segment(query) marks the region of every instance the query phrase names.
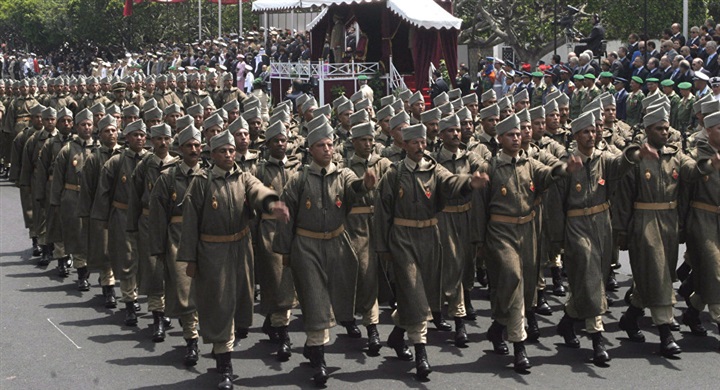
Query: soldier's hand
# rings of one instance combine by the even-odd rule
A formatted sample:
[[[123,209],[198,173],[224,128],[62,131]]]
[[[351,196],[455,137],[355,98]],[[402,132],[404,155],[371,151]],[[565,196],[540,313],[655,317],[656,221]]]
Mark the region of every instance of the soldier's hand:
[[[287,207],[284,202],[276,201],[271,206],[271,210],[274,217],[278,220],[282,221],[284,223],[288,223],[290,215]]]
[[[718,153],[717,153],[710,159],[711,161],[712,166],[717,170],[720,170],[720,152]]]
[[[582,158],[578,156],[572,155],[568,159],[567,163],[567,167],[566,169],[568,173],[574,173],[580,170],[583,166]]]
[[[646,142],[642,145],[641,146],[639,151],[641,160],[642,159],[646,159],[657,160],[659,159],[658,150],[653,147]]]
[[[186,271],[186,275],[189,277],[193,278],[196,276],[197,268],[197,264],[194,262],[188,262],[187,264]]]
[[[367,190],[373,190],[375,187],[377,180],[377,178],[374,172],[367,170],[369,171],[366,171],[363,177],[363,181],[365,186]]]
[[[490,180],[489,176],[488,174],[484,172],[480,173],[481,172],[475,172],[472,176],[470,184],[473,189],[480,189],[486,187]]]

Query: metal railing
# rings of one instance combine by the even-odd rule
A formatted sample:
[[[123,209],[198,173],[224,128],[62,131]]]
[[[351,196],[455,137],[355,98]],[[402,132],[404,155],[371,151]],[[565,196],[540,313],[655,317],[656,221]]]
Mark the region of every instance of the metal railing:
[[[304,78],[317,77],[320,79],[344,79],[348,80],[355,79],[361,75],[372,77],[381,70],[379,62],[361,62],[339,63],[325,63],[297,62],[293,63],[275,62],[271,62],[271,77],[285,79]]]
[[[392,60],[392,56],[390,56],[389,63],[390,63],[389,84],[390,89],[394,91],[400,89],[400,90],[407,89],[406,85],[403,78],[396,69]]]

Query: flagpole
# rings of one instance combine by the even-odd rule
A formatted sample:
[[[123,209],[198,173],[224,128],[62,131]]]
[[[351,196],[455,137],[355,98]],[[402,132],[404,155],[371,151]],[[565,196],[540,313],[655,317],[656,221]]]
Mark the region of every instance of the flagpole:
[[[199,35],[198,42],[202,42],[202,7],[201,9],[202,4],[202,0],[198,0],[198,33]]]
[[[219,39],[222,35],[222,19],[221,21],[222,13],[221,9],[222,7],[222,0],[218,0],[218,37]]]
[[[238,0],[239,16],[239,26],[238,35],[241,36],[242,36],[243,23],[242,6],[242,0]]]

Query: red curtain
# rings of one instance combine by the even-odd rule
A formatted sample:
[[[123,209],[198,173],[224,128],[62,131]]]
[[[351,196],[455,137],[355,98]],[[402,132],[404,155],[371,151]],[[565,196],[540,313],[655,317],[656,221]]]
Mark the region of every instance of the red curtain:
[[[233,5],[238,4],[239,0],[222,0],[222,5]],[[216,4],[218,3],[218,0],[207,0],[210,2]],[[251,2],[251,0],[242,0],[243,3],[247,3]]]
[[[454,29],[447,30],[446,28],[442,30],[438,30],[439,40],[441,48],[441,58],[445,60],[452,86],[456,88],[456,81],[455,77],[457,73],[458,67],[457,49],[458,43],[458,31]]]

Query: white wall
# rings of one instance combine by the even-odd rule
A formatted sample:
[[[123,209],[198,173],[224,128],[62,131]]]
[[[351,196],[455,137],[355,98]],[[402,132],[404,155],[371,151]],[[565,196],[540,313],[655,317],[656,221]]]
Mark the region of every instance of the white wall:
[[[295,12],[294,15],[289,12],[284,13],[272,13],[268,14],[268,26],[265,26],[263,16],[260,17],[260,25],[264,27],[274,27],[282,29],[295,29],[299,31],[305,31],[307,26],[320,12]]]

